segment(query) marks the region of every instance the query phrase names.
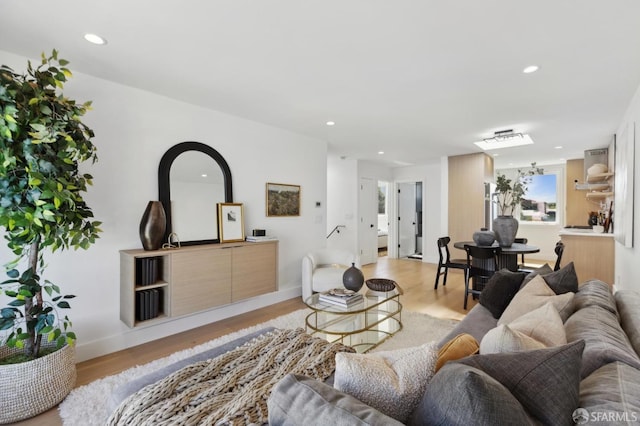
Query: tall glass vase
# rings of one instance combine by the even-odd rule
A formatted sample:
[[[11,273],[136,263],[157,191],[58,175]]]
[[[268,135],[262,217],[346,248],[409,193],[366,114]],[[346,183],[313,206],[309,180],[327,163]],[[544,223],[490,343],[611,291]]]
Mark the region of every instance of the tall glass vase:
[[[166,215],[162,203],[159,201],[149,201],[140,222],[139,234],[144,250],[156,250],[161,249],[166,228]]]

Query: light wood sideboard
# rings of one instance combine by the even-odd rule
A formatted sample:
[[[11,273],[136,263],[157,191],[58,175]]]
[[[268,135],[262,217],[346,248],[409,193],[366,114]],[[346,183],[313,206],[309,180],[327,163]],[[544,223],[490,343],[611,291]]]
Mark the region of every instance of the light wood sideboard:
[[[146,251],[139,249],[120,251],[120,319],[130,327],[156,323],[221,306],[277,290],[278,241],[272,241],[197,245],[168,250]]]

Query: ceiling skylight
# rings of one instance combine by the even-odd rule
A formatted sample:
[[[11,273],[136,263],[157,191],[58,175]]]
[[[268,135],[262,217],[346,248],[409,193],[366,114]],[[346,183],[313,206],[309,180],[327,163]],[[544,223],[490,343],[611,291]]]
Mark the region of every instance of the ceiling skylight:
[[[508,130],[496,131],[492,137],[487,138],[473,143],[485,151],[489,150],[506,148],[532,144],[534,143],[530,136],[526,134],[513,132],[512,128]]]

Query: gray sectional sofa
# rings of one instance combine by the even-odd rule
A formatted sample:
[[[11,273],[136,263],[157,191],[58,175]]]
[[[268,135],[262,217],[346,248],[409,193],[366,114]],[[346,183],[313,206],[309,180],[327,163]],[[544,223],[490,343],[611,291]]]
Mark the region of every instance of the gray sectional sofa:
[[[608,284],[595,280],[581,284],[572,301],[572,308],[564,322],[567,344],[560,347],[520,352],[470,356],[459,361],[450,361],[433,376],[420,403],[406,423],[411,425],[526,424],[584,424],[615,425],[640,423],[640,293],[622,291],[612,294]],[[273,425],[367,424],[372,425],[393,425],[401,423],[326,384],[292,375],[282,380],[273,390],[269,403],[269,422]],[[442,339],[441,346],[460,333],[470,333],[479,342],[499,321],[483,304],[477,304],[449,335]]]
[[[414,425],[493,424],[585,424],[612,425],[640,423],[640,293],[622,291],[612,294],[608,284],[595,280],[582,283],[562,314],[567,343],[558,347],[518,352],[474,355],[447,363],[431,378],[419,403],[405,423]],[[348,394],[335,389],[331,384],[290,373],[275,386],[268,401],[269,423],[273,425],[398,425],[403,424]],[[479,342],[498,325],[499,319],[494,305],[480,303],[475,306],[453,331],[439,342],[440,347],[461,333],[470,334]],[[264,331],[254,334],[173,365],[115,390],[111,397],[111,407],[115,407],[130,394],[190,363],[221,354],[236,347]],[[578,286],[574,273],[574,283],[566,284],[565,274],[556,275],[555,291],[564,292]]]

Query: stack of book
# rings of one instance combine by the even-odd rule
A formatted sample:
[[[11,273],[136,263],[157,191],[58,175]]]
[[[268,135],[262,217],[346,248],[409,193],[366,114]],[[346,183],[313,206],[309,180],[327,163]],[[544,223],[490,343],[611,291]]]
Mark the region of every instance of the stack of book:
[[[255,242],[266,241],[277,240],[277,237],[273,236],[247,236],[246,239],[247,242]]]
[[[157,288],[155,289],[141,290],[136,292],[136,320],[143,321],[150,319],[155,318],[159,315],[160,301],[162,290]]]
[[[324,292],[319,295],[319,301],[347,308],[352,306],[364,300],[362,294],[350,290],[342,289],[333,289],[326,292]]]

